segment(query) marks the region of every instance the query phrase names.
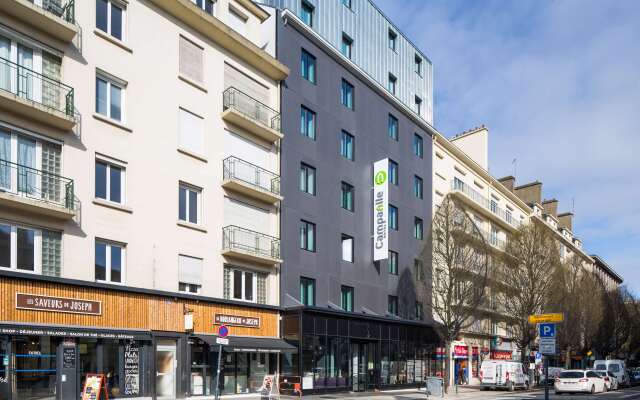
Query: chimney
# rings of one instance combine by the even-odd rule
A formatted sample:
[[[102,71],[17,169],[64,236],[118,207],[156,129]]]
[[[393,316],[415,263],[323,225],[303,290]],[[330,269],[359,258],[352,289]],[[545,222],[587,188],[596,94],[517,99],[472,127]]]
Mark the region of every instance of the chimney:
[[[499,179],[497,180],[504,185],[509,191],[514,192],[515,184],[515,177],[511,176],[507,176]]]
[[[542,200],[542,183],[538,181],[537,181],[515,187],[514,188],[514,192],[524,203],[531,204],[535,203],[540,204]]]
[[[558,216],[557,210],[558,208],[558,200],[556,199],[548,199],[550,200],[545,200],[541,203],[546,213],[551,215],[557,218]]]
[[[573,213],[569,212],[565,212],[565,213],[558,214],[559,226],[563,228],[565,228],[571,231],[573,231],[572,227]]]

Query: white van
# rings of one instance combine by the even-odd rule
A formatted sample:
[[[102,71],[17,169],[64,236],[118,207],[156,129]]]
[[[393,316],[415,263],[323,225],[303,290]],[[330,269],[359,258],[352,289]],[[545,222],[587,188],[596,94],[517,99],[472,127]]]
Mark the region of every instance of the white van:
[[[607,371],[612,373],[617,379],[620,386],[629,386],[630,382],[629,376],[626,371],[625,360],[615,359],[609,360],[595,360],[593,369],[600,371]]]
[[[512,392],[516,388],[520,388],[529,389],[529,377],[523,369],[523,365],[519,362],[500,360],[484,360],[481,365],[479,375],[482,387],[492,389],[501,388],[505,388]]]

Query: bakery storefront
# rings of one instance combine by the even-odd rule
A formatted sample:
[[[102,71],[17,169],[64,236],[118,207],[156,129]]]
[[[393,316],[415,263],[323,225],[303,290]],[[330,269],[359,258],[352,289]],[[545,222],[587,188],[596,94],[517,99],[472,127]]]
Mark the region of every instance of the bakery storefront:
[[[256,393],[261,386],[265,376],[277,373],[281,355],[297,350],[278,338],[279,328],[278,308],[269,306],[247,305],[205,297],[128,288],[121,288],[95,283],[3,272],[0,276],[0,400],[61,400],[80,399],[86,374],[103,374],[109,398],[152,399],[196,398],[200,396],[213,395],[220,347],[215,335],[220,324],[229,326],[229,343],[222,346],[220,387],[223,394]]]

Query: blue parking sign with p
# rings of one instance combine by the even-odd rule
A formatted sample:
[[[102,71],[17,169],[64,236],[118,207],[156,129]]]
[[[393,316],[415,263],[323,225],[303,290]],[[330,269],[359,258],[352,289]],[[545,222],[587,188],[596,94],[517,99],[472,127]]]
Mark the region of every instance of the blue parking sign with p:
[[[548,338],[554,338],[555,336],[556,329],[556,324],[554,323],[542,323],[540,324],[539,325],[539,334],[541,338],[545,337]]]

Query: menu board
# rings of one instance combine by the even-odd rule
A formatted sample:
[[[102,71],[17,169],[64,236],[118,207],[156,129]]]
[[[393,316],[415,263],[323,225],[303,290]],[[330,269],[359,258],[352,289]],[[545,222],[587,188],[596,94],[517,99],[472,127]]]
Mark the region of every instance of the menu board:
[[[87,374],[84,387],[82,393],[82,400],[99,400],[104,383],[104,375],[100,374]],[[106,399],[106,387],[104,387],[105,395]]]
[[[76,351],[75,347],[65,347],[67,346],[63,347],[63,368],[68,369],[72,369],[76,368]]]
[[[140,354],[138,345],[134,342],[130,342],[125,345],[124,360],[124,368],[125,380],[124,395],[139,395],[139,376]]]

